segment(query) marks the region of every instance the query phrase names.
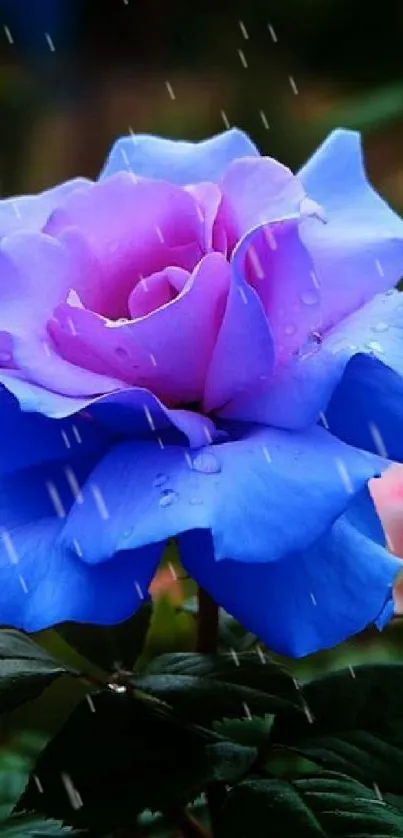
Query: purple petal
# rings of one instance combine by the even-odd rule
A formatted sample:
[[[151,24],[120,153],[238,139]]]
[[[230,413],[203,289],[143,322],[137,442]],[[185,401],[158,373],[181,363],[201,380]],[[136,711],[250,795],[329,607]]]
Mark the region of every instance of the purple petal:
[[[74,194],[64,203],[63,208],[55,211],[47,225],[46,231],[56,236],[71,227],[75,228],[77,243],[80,235],[86,239],[98,263],[98,276],[93,280],[102,284],[102,313],[112,318],[127,316],[129,294],[140,279],[163,269],[168,265],[192,270],[201,257],[203,244],[203,221],[194,198],[186,191],[170,184],[156,181],[141,180],[124,172],[95,185],[88,192]]]
[[[88,366],[97,371],[103,370],[111,376],[150,390],[170,405],[201,401],[206,374],[222,319],[230,280],[230,268],[222,254],[212,253],[203,258],[176,298],[143,317],[139,317],[132,321],[112,323],[91,312],[64,304],[56,310],[51,332],[60,352],[66,359],[79,366]],[[183,272],[168,267],[159,278],[179,289],[183,282]],[[156,278],[151,276],[151,281],[154,286]]]
[[[255,228],[275,220],[299,217],[301,204],[306,194],[301,184],[288,168],[271,158],[248,157],[234,162],[227,168],[220,186],[223,197],[219,215],[225,222],[231,247],[235,246],[239,239]]]
[[[270,377],[273,368],[274,356],[274,343],[271,331],[260,301],[253,288],[249,286],[237,272],[237,262],[232,266],[233,278],[230,287],[224,316],[208,370],[203,403],[205,411],[216,410],[238,395],[252,390]]]
[[[318,421],[325,412],[332,395],[343,376],[350,359],[360,354],[379,359],[379,363],[403,376],[403,348],[402,344],[403,300],[398,291],[392,291],[374,298],[361,309],[348,317],[318,342],[314,339],[307,343],[302,352],[288,363],[279,366],[268,385],[253,394],[232,401],[220,413],[227,418],[245,421],[261,422],[284,428],[300,429]],[[380,403],[389,400],[388,387],[392,385],[391,377],[386,375],[375,378],[379,385],[373,393],[373,399]],[[348,410],[354,411],[354,389],[349,396]],[[384,393],[381,384],[383,378],[386,388]],[[401,421],[399,412],[395,421]],[[396,411],[397,402],[395,398],[393,402]],[[359,391],[356,387],[357,399]]]
[[[77,178],[56,186],[37,195],[17,196],[0,201],[0,237],[24,230],[27,231],[38,232],[42,230],[54,209],[62,203],[68,195],[79,190],[86,190],[92,182],[84,178]]]

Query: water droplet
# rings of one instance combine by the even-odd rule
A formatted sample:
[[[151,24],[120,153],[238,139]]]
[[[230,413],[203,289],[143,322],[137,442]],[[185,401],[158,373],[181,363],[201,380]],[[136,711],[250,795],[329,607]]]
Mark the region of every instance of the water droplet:
[[[115,323],[121,325],[125,324],[129,322],[128,318],[124,317],[120,317],[122,318],[118,318],[115,322],[117,322]]]
[[[118,348],[115,348],[115,355],[122,359],[127,359],[128,355],[128,353],[125,349],[121,347],[116,347]]]
[[[123,538],[125,539],[129,539],[131,536],[133,532],[133,527],[129,527],[123,534]]]
[[[161,495],[159,502],[160,507],[164,508],[170,506],[176,501],[178,496],[176,492],[172,490],[164,490]]]
[[[190,504],[193,505],[202,505],[203,503],[203,499],[195,496],[190,498]]]
[[[368,349],[372,351],[373,352],[379,353],[383,353],[383,348],[380,343],[379,343],[375,341],[369,341],[367,345]]]
[[[291,323],[289,323],[285,325],[284,329],[284,333],[289,336],[294,335],[296,331],[296,328],[295,324]]]
[[[381,321],[371,327],[373,332],[378,333],[383,333],[389,330],[389,324]]]
[[[397,291],[393,288],[394,289],[389,289],[384,292],[384,295],[387,296],[391,296],[395,294],[400,292],[395,292]]]
[[[193,459],[192,463],[192,467],[195,471],[206,474],[215,474],[221,471],[221,466],[216,456],[212,452],[208,451],[202,451]]]
[[[11,361],[12,356],[10,352],[4,351],[0,351],[0,364],[6,364]]]
[[[157,488],[161,487],[163,485],[167,482],[168,476],[162,473],[158,473],[160,474],[157,474],[153,482],[153,486]]]
[[[306,289],[301,295],[301,300],[304,304],[309,306],[318,304],[320,298],[317,290],[313,289]]]

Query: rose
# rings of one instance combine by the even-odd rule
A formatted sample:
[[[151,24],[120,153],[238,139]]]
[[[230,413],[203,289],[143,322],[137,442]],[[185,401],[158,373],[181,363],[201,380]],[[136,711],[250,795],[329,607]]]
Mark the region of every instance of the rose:
[[[373,621],[382,626],[393,610],[392,584],[402,564],[373,534],[374,508],[366,484],[391,459],[402,460],[401,297],[392,290],[403,269],[403,224],[366,182],[358,135],[336,130],[297,176],[272,159],[262,158],[245,134],[233,130],[196,145],[143,136],[118,140],[97,183],[75,180],[35,197],[3,201],[0,210],[0,359],[2,451],[0,585],[0,622],[32,630],[66,620],[112,623],[128,618],[146,595],[168,537],[176,536],[185,569],[229,611],[277,651],[299,655],[340,642]]]

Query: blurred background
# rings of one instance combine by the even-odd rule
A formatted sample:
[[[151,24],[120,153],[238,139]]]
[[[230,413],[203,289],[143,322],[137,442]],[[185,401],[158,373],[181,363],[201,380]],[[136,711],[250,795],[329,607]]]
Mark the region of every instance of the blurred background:
[[[300,165],[331,127],[342,125],[363,130],[371,178],[394,205],[403,209],[403,4],[397,0],[384,0],[381,7],[352,0],[234,0],[229,4],[208,0],[198,3],[156,0],[0,0],[0,195],[38,190],[74,175],[96,176],[110,144],[117,136],[130,130],[197,139],[222,130],[227,124],[244,127],[263,150],[294,167]]]

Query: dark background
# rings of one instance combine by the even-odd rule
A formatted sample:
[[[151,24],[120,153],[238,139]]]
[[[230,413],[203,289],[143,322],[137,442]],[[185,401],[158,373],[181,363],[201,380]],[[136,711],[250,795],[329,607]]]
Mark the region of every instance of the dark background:
[[[403,3],[399,0],[388,0],[369,6],[362,0],[205,0],[198,2],[155,0],[0,0],[0,194],[34,191],[76,174],[96,176],[113,138],[129,129],[186,138],[200,138],[222,130],[226,121],[246,129],[263,150],[296,168],[330,129],[339,124],[364,131],[369,170],[378,187],[399,207],[403,207]],[[172,100],[167,81],[176,97]]]

